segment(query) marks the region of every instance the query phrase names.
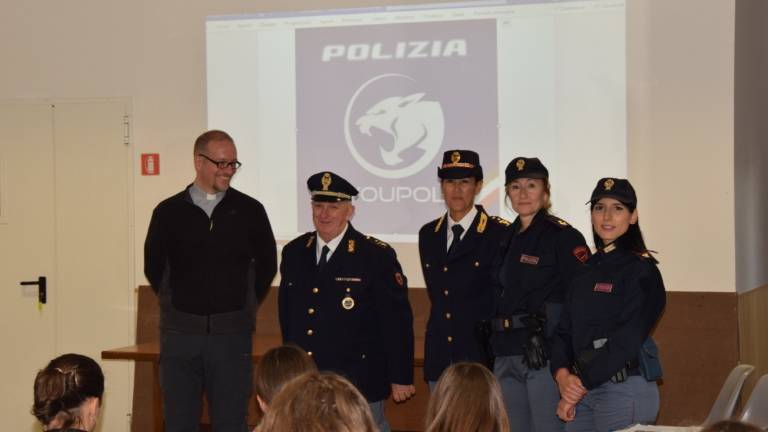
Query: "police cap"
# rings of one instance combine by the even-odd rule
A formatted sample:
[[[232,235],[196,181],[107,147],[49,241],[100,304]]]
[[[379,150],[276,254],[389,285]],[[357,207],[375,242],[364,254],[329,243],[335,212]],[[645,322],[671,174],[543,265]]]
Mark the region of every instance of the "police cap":
[[[456,179],[473,177],[478,181],[483,180],[483,173],[482,168],[479,162],[479,156],[476,152],[469,150],[450,150],[444,152],[442,165],[438,169],[438,177],[441,179]]]
[[[538,158],[517,157],[510,161],[505,170],[505,185],[509,184],[512,181],[521,178],[544,179],[548,179],[548,171]]]
[[[313,201],[334,202],[345,201],[349,201],[358,194],[358,190],[346,180],[340,176],[329,171],[325,171],[310,176],[307,181],[307,185]]]
[[[636,206],[637,204],[637,197],[634,189],[627,179],[611,178],[603,178],[598,181],[596,186],[592,193],[589,203],[593,203],[604,197],[613,198],[625,204]]]

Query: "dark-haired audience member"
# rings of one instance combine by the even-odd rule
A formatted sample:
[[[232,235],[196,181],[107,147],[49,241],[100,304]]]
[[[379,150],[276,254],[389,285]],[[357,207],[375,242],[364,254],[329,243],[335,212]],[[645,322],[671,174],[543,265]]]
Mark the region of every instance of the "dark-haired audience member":
[[[744,423],[737,421],[726,420],[718,422],[704,429],[700,432],[760,432],[763,431],[759,428],[750,424]]]
[[[274,399],[261,425],[257,428],[257,432],[378,432],[367,401],[357,389],[345,378],[330,372],[314,372],[301,375],[287,383]]]
[[[53,432],[90,432],[95,429],[99,415],[101,403],[104,391],[104,375],[99,365],[89,357],[78,354],[65,354],[54,359],[43,369],[38,372],[34,384],[34,404],[31,412],[41,423],[44,431]]]
[[[567,422],[566,431],[613,431],[637,424],[654,424],[659,408],[659,394],[656,382],[662,375],[656,347],[649,335],[665,307],[665,289],[656,261],[646,248],[639,225],[636,194],[631,184],[626,179],[604,178],[597,183],[590,200],[593,235],[597,251],[588,261],[588,271],[574,278],[553,342],[551,368],[558,384],[561,396],[557,411],[559,417]]]
[[[258,404],[262,412],[266,413],[269,405],[285,384],[291,380],[305,373],[318,371],[316,365],[304,350],[294,345],[283,345],[271,349],[264,354],[256,367],[254,381],[255,392]]]
[[[426,432],[506,432],[510,430],[509,423],[499,384],[492,373],[485,366],[478,363],[466,362],[459,362],[452,365],[445,370],[439,379],[431,396],[426,415]]]

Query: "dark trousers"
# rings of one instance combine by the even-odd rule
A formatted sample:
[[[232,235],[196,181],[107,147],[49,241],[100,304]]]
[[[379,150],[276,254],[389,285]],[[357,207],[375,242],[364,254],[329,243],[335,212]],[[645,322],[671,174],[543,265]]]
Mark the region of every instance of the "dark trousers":
[[[247,432],[247,405],[251,394],[252,378],[252,340],[251,333],[216,334],[190,334],[168,331],[161,331],[160,368],[160,382],[163,395],[163,411],[166,432],[199,432],[202,406],[202,394],[206,393],[212,425],[214,432]]]

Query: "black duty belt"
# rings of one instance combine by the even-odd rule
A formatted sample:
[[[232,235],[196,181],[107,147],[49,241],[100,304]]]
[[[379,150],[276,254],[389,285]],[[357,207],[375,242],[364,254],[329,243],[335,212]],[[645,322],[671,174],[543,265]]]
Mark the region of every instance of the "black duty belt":
[[[527,325],[522,321],[530,315],[528,314],[517,314],[510,317],[498,317],[491,320],[491,327],[492,331],[497,332],[507,332],[509,331],[527,328]]]

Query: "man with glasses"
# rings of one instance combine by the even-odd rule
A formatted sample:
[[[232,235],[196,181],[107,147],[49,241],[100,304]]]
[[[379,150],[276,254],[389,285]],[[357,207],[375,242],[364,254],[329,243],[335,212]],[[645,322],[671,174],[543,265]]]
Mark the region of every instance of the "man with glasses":
[[[225,432],[247,432],[247,406],[251,390],[251,357],[255,307],[266,295],[276,272],[276,244],[265,209],[258,201],[230,187],[230,182],[240,165],[233,139],[224,131],[212,130],[202,134],[195,142],[193,158],[196,175],[193,183],[183,191],[161,202],[154,210],[145,243],[145,275],[158,295],[161,309],[160,322],[160,376],[166,432],[199,431],[202,394],[207,396],[213,430]]]

